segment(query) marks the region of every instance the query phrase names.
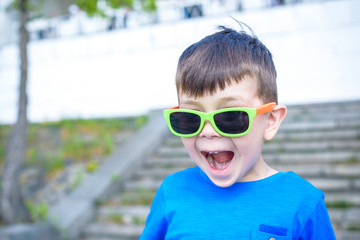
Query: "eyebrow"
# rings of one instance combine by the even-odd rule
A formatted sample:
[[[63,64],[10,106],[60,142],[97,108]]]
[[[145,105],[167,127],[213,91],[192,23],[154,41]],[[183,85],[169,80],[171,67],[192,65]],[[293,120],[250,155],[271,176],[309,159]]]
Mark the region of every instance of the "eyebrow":
[[[221,98],[219,99],[221,103],[225,103],[233,101],[238,101],[239,99],[235,97],[223,97],[225,98]]]
[[[187,100],[181,104],[190,105],[192,105],[198,107],[199,107],[202,105],[200,104],[196,101],[192,100]]]
[[[238,99],[240,98],[229,96],[231,97],[224,97],[219,99],[218,101],[219,105],[222,105],[229,102],[234,101],[240,101],[238,100],[242,101],[242,99]],[[198,102],[194,100],[187,100],[181,104],[187,105],[191,105],[197,107],[201,107],[201,104]]]

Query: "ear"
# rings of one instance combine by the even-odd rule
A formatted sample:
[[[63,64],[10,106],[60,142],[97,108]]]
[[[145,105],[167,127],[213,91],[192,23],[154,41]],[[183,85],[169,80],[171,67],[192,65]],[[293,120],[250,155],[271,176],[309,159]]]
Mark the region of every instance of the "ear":
[[[279,128],[281,123],[284,119],[286,115],[287,111],[286,106],[282,105],[277,105],[274,109],[270,114],[267,120],[266,126],[264,134],[264,139],[267,140],[271,140],[276,134]]]

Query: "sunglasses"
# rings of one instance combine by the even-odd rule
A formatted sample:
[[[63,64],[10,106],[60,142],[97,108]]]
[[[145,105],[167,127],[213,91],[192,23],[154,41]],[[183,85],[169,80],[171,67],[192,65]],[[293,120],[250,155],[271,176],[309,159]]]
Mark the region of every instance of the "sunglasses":
[[[265,113],[272,112],[277,103],[272,102],[255,108],[228,108],[222,109],[212,112],[206,113],[194,110],[186,109],[180,109],[176,107],[164,110],[164,116],[168,124],[170,130],[174,135],[182,137],[192,137],[198,135],[202,130],[206,120],[210,122],[214,129],[221,135],[227,137],[239,137],[247,134],[251,129],[253,118],[258,115]]]

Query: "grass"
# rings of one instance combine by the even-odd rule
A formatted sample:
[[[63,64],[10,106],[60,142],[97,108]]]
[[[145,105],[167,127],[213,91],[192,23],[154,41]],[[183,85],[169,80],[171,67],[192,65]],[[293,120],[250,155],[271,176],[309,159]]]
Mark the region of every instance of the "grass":
[[[338,200],[340,201],[328,202],[327,201],[326,206],[329,208],[342,209],[346,209],[354,207],[354,204],[349,202],[345,200]]]
[[[136,131],[142,127],[147,121],[147,116],[138,116],[140,117],[122,118],[96,119],[65,119],[60,121],[52,122],[33,123],[28,125],[28,146],[24,161],[24,166],[39,166],[44,167],[48,175],[52,175],[62,170],[68,164],[74,162],[80,162],[85,164],[88,172],[92,172],[98,169],[99,162],[94,160],[100,157],[104,157],[112,153],[117,143],[116,136],[123,133],[124,136]],[[11,125],[0,125],[0,171],[5,161],[5,146],[10,133]]]
[[[146,217],[145,219],[140,217],[135,216],[133,217],[132,218],[132,223],[136,225],[145,225],[146,221]]]
[[[347,230],[350,231],[360,231],[360,225],[351,225],[347,227]]]
[[[336,161],[332,162],[333,165],[342,164],[346,164],[350,165],[359,163],[360,161],[360,159],[355,156],[352,156],[348,158],[341,161]]]
[[[125,218],[122,214],[112,213],[110,214],[109,214],[107,218],[111,223],[120,224],[124,224],[125,222]],[[137,216],[132,216],[131,219],[131,223],[135,225],[144,225],[146,221],[146,218],[144,218]]]
[[[56,151],[58,152],[52,153],[47,153],[45,157],[46,158],[41,159],[42,165],[44,166],[47,173],[52,174],[58,171],[63,169],[65,166],[66,165],[65,160],[61,152]],[[36,164],[35,162],[34,166]]]
[[[70,190],[74,190],[76,188],[83,182],[84,176],[84,172],[82,170],[78,170],[75,177],[71,183],[71,185]]]
[[[148,189],[136,189],[135,192],[123,192],[120,196],[120,204],[125,206],[132,205],[151,205],[152,202],[156,192]]]
[[[353,156],[349,158],[345,161],[345,163],[350,164],[355,164],[360,162],[360,159],[356,158],[358,157]]]
[[[124,223],[124,219],[123,215],[119,214],[111,213],[108,217],[109,221],[113,223],[119,224],[123,224]]]

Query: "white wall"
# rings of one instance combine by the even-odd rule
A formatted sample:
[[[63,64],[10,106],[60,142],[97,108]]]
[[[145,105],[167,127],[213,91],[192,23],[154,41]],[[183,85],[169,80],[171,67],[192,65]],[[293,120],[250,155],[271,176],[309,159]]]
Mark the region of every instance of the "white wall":
[[[29,117],[31,121],[55,120],[60,118],[89,117],[109,117],[144,113],[153,108],[165,108],[176,104],[176,93],[174,83],[174,78],[178,57],[187,46],[214,32],[216,24],[237,27],[235,22],[228,16],[214,17],[180,21],[87,36],[31,42],[30,46],[29,99]],[[259,10],[253,10],[241,13],[235,12],[232,16],[250,25],[258,36],[268,47],[273,54],[278,73],[278,82],[280,102],[288,104],[297,103],[360,99],[360,83],[358,70],[360,66],[360,1],[350,0],[311,3]],[[15,119],[17,99],[18,69],[17,45],[9,45],[0,50],[0,122],[11,122]]]

